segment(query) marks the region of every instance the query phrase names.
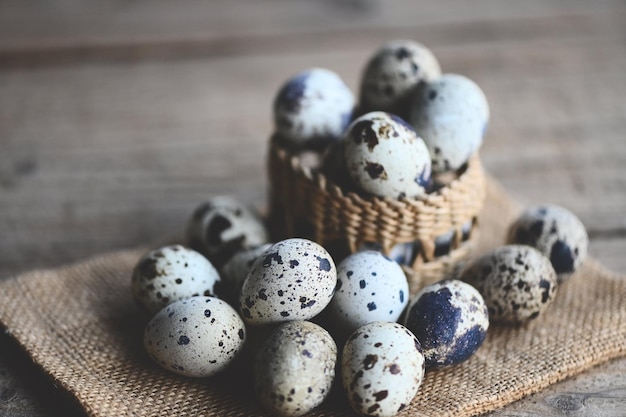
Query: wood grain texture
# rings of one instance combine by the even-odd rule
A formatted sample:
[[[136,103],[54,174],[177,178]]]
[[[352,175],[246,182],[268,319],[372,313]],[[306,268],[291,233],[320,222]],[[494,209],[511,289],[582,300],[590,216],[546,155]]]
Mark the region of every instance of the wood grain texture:
[[[196,205],[211,195],[229,193],[261,208],[265,202],[265,145],[271,131],[270,104],[279,85],[289,76],[306,67],[321,66],[335,70],[356,90],[361,69],[369,54],[382,42],[398,37],[418,40],[433,48],[445,71],[466,74],[484,88],[492,109],[491,125],[481,154],[486,168],[524,205],[552,202],[568,207],[582,219],[591,234],[591,255],[613,270],[626,272],[626,99],[626,4],[621,1],[555,1],[502,2],[494,0],[435,2],[416,6],[410,1],[347,0],[338,2],[232,1],[132,2],[56,0],[45,5],[19,1],[0,1],[0,278],[38,267],[55,266],[114,249],[136,246],[181,233],[187,217]],[[594,370],[498,412],[492,416],[624,415],[624,359]],[[24,358],[6,335],[0,338],[0,415],[80,415]],[[568,409],[582,403],[586,408]]]

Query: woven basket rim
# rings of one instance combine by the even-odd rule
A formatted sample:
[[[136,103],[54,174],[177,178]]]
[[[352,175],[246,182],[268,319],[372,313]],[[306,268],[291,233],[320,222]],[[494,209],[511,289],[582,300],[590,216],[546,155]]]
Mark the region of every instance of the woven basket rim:
[[[274,152],[284,161],[288,162],[296,174],[299,173],[315,183],[323,190],[336,197],[348,199],[354,203],[361,206],[368,205],[375,205],[380,202],[394,206],[399,206],[408,205],[419,206],[423,205],[430,206],[437,206],[439,202],[448,198],[448,195],[457,189],[462,186],[462,180],[472,170],[478,170],[482,173],[483,169],[478,152],[473,153],[466,163],[458,171],[458,177],[454,179],[449,183],[433,192],[414,197],[403,196],[399,198],[383,197],[372,195],[365,196],[353,191],[344,192],[342,188],[331,180],[322,172],[302,164],[298,155],[271,139],[270,144],[270,152]]]

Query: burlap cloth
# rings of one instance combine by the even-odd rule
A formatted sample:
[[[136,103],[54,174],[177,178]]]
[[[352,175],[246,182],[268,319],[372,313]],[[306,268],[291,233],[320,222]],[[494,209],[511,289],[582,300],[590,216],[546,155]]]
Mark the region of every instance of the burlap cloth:
[[[53,381],[74,396],[89,416],[240,416],[265,415],[251,395],[250,380],[241,368],[208,380],[194,380],[175,376],[154,365],[143,352],[141,341],[143,327],[146,321],[132,301],[129,285],[131,269],[144,249],[110,254],[60,269],[32,272],[0,283],[0,320],[9,332]],[[423,384],[412,403],[401,416],[472,416],[495,409],[602,362],[626,354],[626,280],[609,272],[592,260],[587,260],[585,268],[559,289],[556,301],[543,316],[523,327],[491,327],[484,344],[470,360],[455,368],[428,372]],[[518,208],[493,180],[489,180],[486,205],[481,217],[480,252],[500,244],[506,227]],[[353,415],[338,391],[334,392],[325,404],[310,415],[318,416]]]

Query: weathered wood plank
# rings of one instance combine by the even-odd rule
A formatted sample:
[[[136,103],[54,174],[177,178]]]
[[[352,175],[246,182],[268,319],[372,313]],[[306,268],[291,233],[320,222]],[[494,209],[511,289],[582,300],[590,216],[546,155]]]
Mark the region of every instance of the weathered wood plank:
[[[30,66],[53,65],[92,61],[101,62],[138,61],[146,59],[169,59],[185,57],[216,57],[258,54],[288,54],[303,51],[348,50],[361,47],[368,48],[391,37],[417,39],[433,47],[441,45],[462,45],[478,42],[504,42],[510,39],[524,39],[528,41],[551,38],[591,38],[613,34],[622,35],[621,26],[626,9],[622,3],[611,1],[565,3],[560,0],[526,3],[520,8],[491,0],[482,0],[467,10],[456,1],[437,7],[418,7],[405,1],[387,2],[373,0],[358,2],[296,2],[232,3],[225,10],[208,3],[178,8],[179,13],[173,13],[161,3],[141,2],[134,3],[135,8],[119,7],[119,3],[101,4],[108,12],[104,13],[97,8],[85,10],[80,6],[49,10],[45,22],[32,23],[38,11],[25,12],[29,20],[9,7],[0,17],[0,66]],[[266,13],[274,8],[282,13]],[[261,6],[260,13],[254,5]]]
[[[5,0],[0,5],[0,48],[26,48],[88,42],[96,43],[109,40],[154,39],[212,37],[244,36],[249,37],[267,34],[288,34],[302,32],[322,32],[339,28],[395,29],[408,26],[415,27],[426,25],[478,21],[505,21],[511,19],[529,19],[561,17],[565,15],[579,15],[590,16],[608,11],[624,11],[624,3],[617,0],[599,0],[592,3],[580,0],[541,1],[537,0],[507,4],[494,0],[476,0],[470,8],[462,0],[455,0],[439,3],[415,3],[409,0],[384,1],[378,0],[317,1],[313,2],[287,2],[279,0],[206,2],[195,0],[180,1],[175,4],[164,0],[150,1],[119,2],[110,0],[95,3],[76,0],[60,0],[46,4],[31,2]]]
[[[510,405],[496,412],[487,414],[483,417],[525,417],[548,416],[566,416],[571,415],[593,417],[623,417],[626,413],[626,360],[622,359],[608,362],[593,369],[583,374],[565,381]]]

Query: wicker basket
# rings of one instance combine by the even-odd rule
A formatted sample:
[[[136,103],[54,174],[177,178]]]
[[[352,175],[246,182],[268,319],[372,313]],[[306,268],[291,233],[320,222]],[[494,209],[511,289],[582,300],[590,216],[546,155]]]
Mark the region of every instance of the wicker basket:
[[[419,241],[419,250],[411,264],[405,268],[411,291],[415,292],[424,285],[440,279],[452,272],[457,264],[468,254],[475,239],[478,225],[477,216],[483,204],[485,193],[484,173],[478,154],[472,157],[463,171],[448,185],[433,193],[418,199],[404,198],[399,200],[375,197],[363,197],[353,192],[345,193],[322,174],[304,165],[298,155],[291,153],[272,139],[270,143],[268,162],[269,178],[270,226],[276,240],[297,236],[309,238],[325,246],[337,260],[355,252],[365,242],[376,242],[381,245],[383,253],[389,254],[395,244]],[[455,231],[449,253],[443,256],[436,257],[435,238],[453,230]],[[463,234],[462,227],[471,223],[471,229]]]

